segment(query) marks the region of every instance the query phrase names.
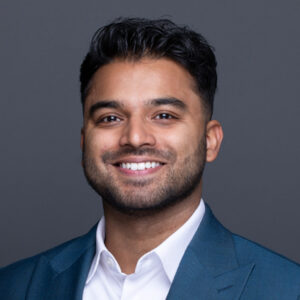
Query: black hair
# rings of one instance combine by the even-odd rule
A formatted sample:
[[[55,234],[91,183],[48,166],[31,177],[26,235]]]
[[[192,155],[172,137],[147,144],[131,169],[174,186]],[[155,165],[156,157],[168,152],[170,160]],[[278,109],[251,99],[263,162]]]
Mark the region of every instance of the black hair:
[[[84,109],[85,99],[88,93],[89,84],[94,74],[100,67],[109,63],[115,59],[121,59],[138,60],[144,57],[163,58],[168,58],[182,65],[192,76],[195,79],[199,93],[203,100],[210,118],[212,116],[214,96],[217,86],[216,59],[212,48],[203,36],[190,29],[186,26],[181,27],[167,19],[152,20],[140,18],[119,18],[113,22],[97,30],[92,39],[89,50],[81,65],[80,73],[81,93],[81,101]]]

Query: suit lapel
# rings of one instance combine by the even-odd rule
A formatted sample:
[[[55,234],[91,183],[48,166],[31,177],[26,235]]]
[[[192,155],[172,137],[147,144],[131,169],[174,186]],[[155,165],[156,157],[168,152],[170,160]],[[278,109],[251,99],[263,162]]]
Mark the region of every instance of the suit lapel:
[[[59,273],[52,278],[51,282],[48,287],[47,295],[44,299],[51,300],[63,300],[67,299],[82,300],[82,296],[85,283],[93,257],[95,253],[91,247],[78,259],[68,268],[64,271]]]
[[[53,257],[45,255],[41,257],[35,269],[27,295],[26,300],[64,300],[68,299],[81,300],[84,287],[91,263],[95,253],[95,236],[96,226],[86,235],[81,237],[65,246],[60,252]]]
[[[249,278],[254,267],[254,263],[240,266],[237,260],[231,233],[222,226],[215,218],[210,209],[206,204],[206,212],[200,226],[187,249],[182,259],[169,292],[167,299],[170,300],[187,299],[226,300],[239,299]],[[69,243],[53,254],[51,251],[41,257],[32,276],[31,283],[26,296],[26,300],[63,300],[68,299],[81,300],[84,287],[91,263],[95,253],[95,247],[96,225],[88,234]]]
[[[227,230],[216,220],[207,204],[206,207],[206,212],[199,228],[192,240],[185,253],[180,264],[169,292],[167,300],[184,299],[188,296],[189,299],[204,299],[208,300],[212,299],[225,300],[239,299],[241,294],[254,267],[254,263],[243,266],[239,266],[236,256],[235,249],[231,233]]]

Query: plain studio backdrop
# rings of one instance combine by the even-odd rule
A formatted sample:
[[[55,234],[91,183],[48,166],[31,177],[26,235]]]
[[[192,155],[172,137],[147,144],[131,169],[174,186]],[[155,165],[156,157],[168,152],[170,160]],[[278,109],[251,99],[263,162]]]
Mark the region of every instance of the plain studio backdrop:
[[[207,165],[204,177],[204,198],[210,205],[216,215],[227,228],[261,244],[300,263],[300,227],[299,156],[300,144],[299,125],[300,107],[299,103],[300,87],[300,40],[299,1],[246,1],[232,0],[182,1],[166,0],[139,1],[127,0],[46,1],[34,0],[20,1],[2,0],[0,6],[1,53],[0,57],[1,101],[0,124],[1,131],[0,182],[1,197],[0,210],[0,266],[40,252],[86,232],[95,224],[102,214],[101,200],[87,184],[81,168],[80,133],[82,118],[79,91],[79,66],[87,51],[90,39],[96,29],[119,16],[159,18],[167,17],[179,24],[187,24],[193,29],[203,34],[214,47],[218,62],[219,85],[215,101],[215,117],[223,124],[225,137],[219,158],[213,163]]]

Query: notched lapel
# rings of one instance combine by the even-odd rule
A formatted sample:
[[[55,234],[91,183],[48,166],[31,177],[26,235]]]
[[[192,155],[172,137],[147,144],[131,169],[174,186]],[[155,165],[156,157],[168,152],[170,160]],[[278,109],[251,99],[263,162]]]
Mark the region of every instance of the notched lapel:
[[[25,300],[34,300],[45,299],[45,294],[47,293],[48,289],[49,283],[51,283],[56,274],[52,267],[49,264],[49,260],[46,258],[42,256],[39,260],[37,264],[30,282],[29,288],[28,288]]]
[[[26,300],[64,300],[68,299],[77,300],[81,300],[85,283],[93,257],[95,253],[95,226],[87,235],[70,242],[64,246],[59,250],[55,250],[48,255],[41,256],[33,273],[29,288],[26,296]]]
[[[179,266],[167,298],[169,300],[176,300],[183,299],[228,300],[239,299],[241,294],[244,289],[254,267],[252,263],[242,266],[239,265],[236,255],[235,248],[231,233],[226,229],[216,220],[207,204],[206,211],[203,219],[196,233],[186,251]]]
[[[217,299],[218,294],[216,289],[214,286],[214,279],[211,275],[199,262],[198,258],[193,252],[188,249],[184,257],[184,262],[181,263],[178,269],[172,284],[166,300],[176,300],[183,299],[196,300],[202,299],[209,300],[213,300]]]
[[[85,253],[73,264],[69,268],[62,272],[55,275],[49,283],[47,294],[44,300],[64,300],[68,299],[77,300],[82,300],[82,295],[85,283],[94,253],[95,252],[91,249]]]
[[[223,274],[218,276],[214,280],[214,286],[217,291],[218,295],[218,299],[227,300],[240,299],[240,297],[255,266],[254,264],[248,264],[237,269]]]
[[[58,272],[54,269],[50,262],[45,257],[41,257],[33,276],[27,295],[26,300],[64,300],[68,299],[77,300],[81,300],[86,278],[94,255],[94,249],[92,248],[87,250],[66,269],[62,271]]]
[[[167,298],[167,300],[177,300],[182,299],[197,300],[201,299],[210,300],[239,300],[254,267],[254,264],[246,265],[236,269],[214,277],[212,275],[207,269],[200,264],[194,253],[188,253],[187,258],[178,271],[178,273],[175,277]]]

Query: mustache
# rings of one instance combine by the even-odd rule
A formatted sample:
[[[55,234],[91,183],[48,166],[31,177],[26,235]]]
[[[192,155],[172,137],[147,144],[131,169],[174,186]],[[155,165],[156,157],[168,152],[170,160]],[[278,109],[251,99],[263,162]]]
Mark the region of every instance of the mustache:
[[[136,148],[138,149],[132,148],[125,148],[115,151],[111,151],[107,152],[102,155],[102,159],[104,163],[116,161],[127,155],[139,156],[148,155],[156,158],[165,160],[170,161],[174,160],[176,158],[176,154],[173,152],[169,150],[161,150],[150,148]]]

